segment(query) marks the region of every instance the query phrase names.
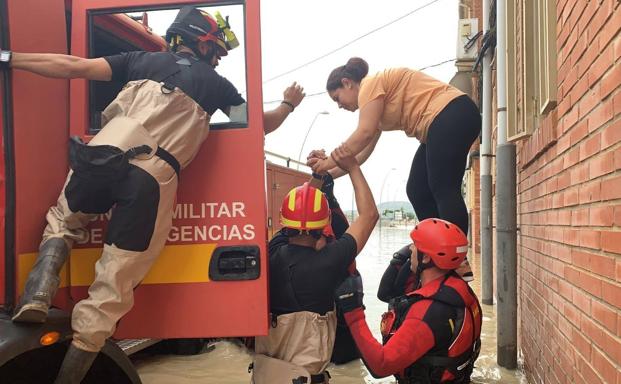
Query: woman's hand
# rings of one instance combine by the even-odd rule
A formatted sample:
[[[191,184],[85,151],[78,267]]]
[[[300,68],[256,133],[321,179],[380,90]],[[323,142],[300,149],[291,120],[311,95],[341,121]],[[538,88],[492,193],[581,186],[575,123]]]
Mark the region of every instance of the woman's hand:
[[[307,157],[307,161],[308,161],[314,158],[321,159],[327,159],[327,157],[326,153],[324,149],[319,149],[321,150],[312,150]]]
[[[340,168],[348,172],[349,172],[356,167],[360,166],[359,165],[356,158],[353,153],[345,143],[343,143],[332,152],[331,155],[332,158]]]
[[[325,171],[317,171],[316,168],[318,167],[318,163],[323,160],[327,159],[327,154],[326,156],[325,150],[321,149],[319,150],[312,150],[307,157],[307,166],[311,167],[313,171],[313,173],[316,173],[321,175],[325,174]]]
[[[313,173],[321,174],[322,175],[324,174],[331,169],[328,158],[324,159],[317,158],[313,158],[313,159],[308,160],[307,165],[312,168]]]

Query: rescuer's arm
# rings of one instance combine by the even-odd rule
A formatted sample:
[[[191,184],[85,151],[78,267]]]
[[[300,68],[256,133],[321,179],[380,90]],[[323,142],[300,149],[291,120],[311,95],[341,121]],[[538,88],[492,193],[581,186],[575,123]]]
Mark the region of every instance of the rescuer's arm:
[[[112,77],[112,69],[106,60],[102,58],[87,59],[75,56],[59,54],[43,53],[21,53],[13,52],[10,66],[14,69],[24,70],[44,76],[55,78],[82,78],[90,80],[110,81]]]
[[[389,302],[393,298],[404,294],[404,287],[397,283],[397,277],[401,269],[404,268],[404,265],[411,255],[410,245],[406,245],[398,251],[394,253],[392,258],[388,266],[381,279],[378,289],[377,295],[378,299],[385,302]]]
[[[424,301],[418,302],[411,306],[402,324],[390,339],[386,345],[382,346],[373,336],[366,322],[363,303],[362,281],[359,276],[350,276],[335,290],[335,303],[342,310],[344,317],[356,344],[367,367],[375,378],[398,373],[421,357],[435,345],[435,340],[433,332],[421,318],[420,313],[425,313],[431,301]]]
[[[374,377],[382,377],[398,373],[426,354],[435,344],[434,336],[432,331],[424,321],[412,315],[411,308],[402,324],[385,346],[379,343],[372,334],[366,322],[364,310],[360,307],[344,314],[345,319],[365,364]]]
[[[291,86],[287,87],[283,93],[283,102],[272,110],[264,112],[264,118],[263,116],[265,134],[269,134],[278,128],[288,116],[301,102],[305,95],[301,86],[294,82]]]
[[[358,212],[358,216],[345,232],[349,234],[356,240],[357,248],[357,254],[361,251],[366,243],[379,217],[372,193],[356,159],[345,143],[333,151],[334,158],[340,167],[348,172],[353,185],[355,198]]]
[[[381,131],[377,130],[374,137],[370,143],[359,153],[356,156],[357,161],[361,166],[369,158],[375,147],[381,135]],[[335,167],[331,169],[330,168],[329,173],[334,177],[332,178],[337,178],[342,176],[346,174],[344,170],[339,167]]]
[[[374,147],[373,141],[377,142],[379,129],[380,120],[384,107],[384,102],[383,97],[374,100],[365,105],[360,111],[358,127],[345,142],[345,143],[358,160],[358,155],[361,154],[360,160],[366,161]],[[332,169],[338,165],[334,158],[334,152],[332,152],[330,157],[324,160],[317,160],[311,164],[309,163],[314,172],[321,173]],[[361,153],[370,146],[368,153],[362,155]],[[333,173],[333,177],[338,177],[339,175]]]
[[[334,181],[330,174],[326,172],[323,176],[315,174],[310,178],[309,183],[310,186],[320,189],[326,198],[329,206],[331,215],[330,224],[337,239],[343,235],[349,226],[349,223],[345,215],[341,209],[338,201],[334,195]]]

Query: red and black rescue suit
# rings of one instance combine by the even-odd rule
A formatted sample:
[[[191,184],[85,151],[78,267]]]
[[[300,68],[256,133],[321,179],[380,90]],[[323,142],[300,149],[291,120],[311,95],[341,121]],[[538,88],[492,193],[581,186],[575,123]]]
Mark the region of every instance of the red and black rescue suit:
[[[470,375],[479,350],[482,316],[477,297],[467,284],[455,273],[451,272],[406,295],[391,299],[390,311],[384,314],[382,321],[383,346],[373,336],[367,325],[363,309],[359,308],[345,314],[345,318],[366,366],[375,377],[382,377],[394,374],[400,384],[429,383],[466,383],[470,381]]]

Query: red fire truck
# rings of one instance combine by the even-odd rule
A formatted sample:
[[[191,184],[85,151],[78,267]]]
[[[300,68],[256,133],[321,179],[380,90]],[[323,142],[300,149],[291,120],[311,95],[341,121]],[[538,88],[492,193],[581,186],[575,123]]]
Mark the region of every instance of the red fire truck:
[[[197,157],[181,175],[173,226],[165,249],[148,275],[135,291],[135,307],[119,322],[115,340],[145,340],[263,335],[268,330],[268,305],[266,241],[275,229],[280,201],[291,187],[308,179],[308,174],[264,162],[262,110],[259,0],[207,1],[175,0],[0,0],[0,41],[2,48],[22,52],[70,53],[81,57],[96,57],[132,50],[163,50],[166,46],[157,29],[169,25],[180,6],[190,3],[228,16],[241,45],[224,59],[218,70],[244,91],[248,106],[245,115],[230,121],[226,116],[214,116],[210,135]],[[71,336],[69,318],[72,305],[85,296],[94,275],[94,264],[99,256],[108,215],[102,215],[89,226],[89,241],[75,246],[61,274],[62,281],[47,323],[40,325],[12,324],[10,315],[24,286],[27,275],[35,260],[47,209],[54,204],[68,171],[67,146],[70,135],[77,135],[87,140],[100,129],[100,113],[121,88],[122,84],[50,79],[19,71],[3,71],[0,98],[1,155],[0,160],[0,355],[0,382],[41,383],[52,382]],[[137,383],[141,381],[118,343],[109,341],[96,361],[90,378],[99,377],[102,383]],[[139,342],[126,342],[125,346],[135,347]]]

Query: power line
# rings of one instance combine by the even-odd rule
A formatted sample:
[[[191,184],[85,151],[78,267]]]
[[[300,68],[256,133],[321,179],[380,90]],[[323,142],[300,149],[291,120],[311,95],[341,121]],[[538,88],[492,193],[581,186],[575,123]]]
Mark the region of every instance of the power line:
[[[316,58],[298,66],[292,69],[270,78],[264,81],[263,84],[279,78],[296,71],[302,68],[318,61],[348,46],[359,40],[372,34],[386,27],[411,15],[441,0],[433,0],[393,20],[370,31],[348,42],[343,45],[328,52]]]
[[[458,59],[454,58],[452,59],[446,60],[441,62],[423,67],[417,70],[422,71],[424,71],[423,70],[435,67],[451,62],[454,62]]]
[[[458,59],[455,58],[446,60],[417,69],[420,71],[422,71],[426,69],[436,67],[447,63],[454,62]],[[326,91],[320,91],[322,92],[318,92],[306,95],[305,98],[312,97],[325,94],[328,92]],[[279,99],[278,100],[264,101],[263,103],[264,105],[266,104],[279,103],[283,100]]]

